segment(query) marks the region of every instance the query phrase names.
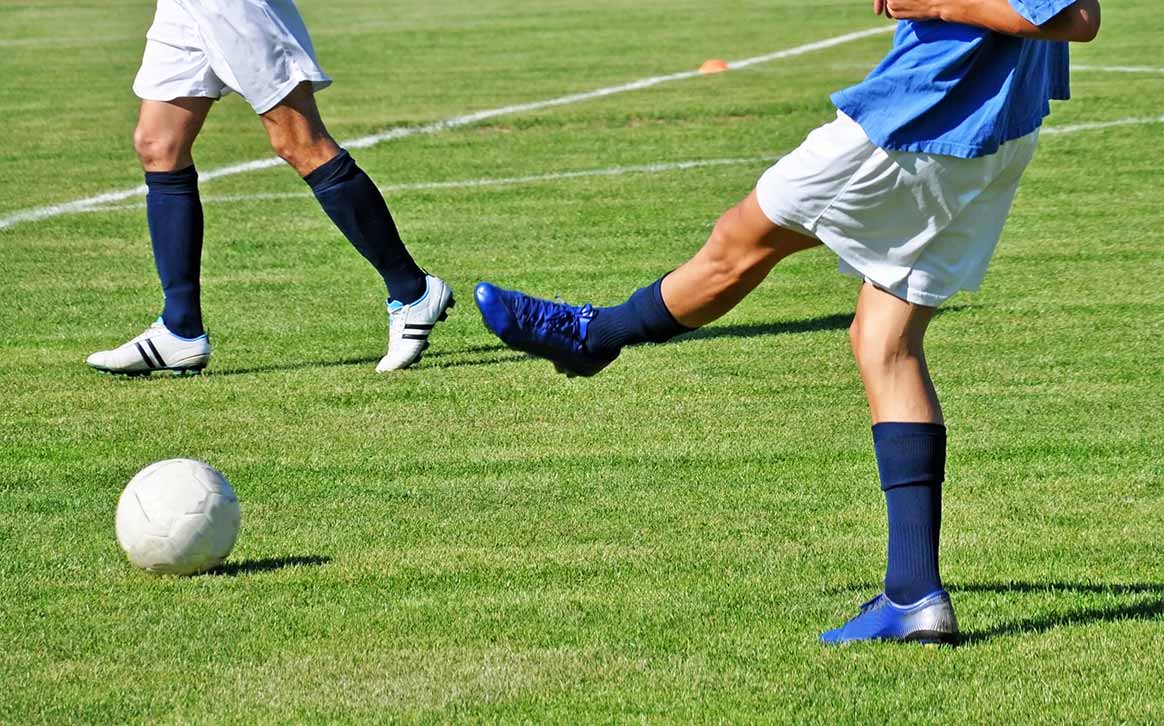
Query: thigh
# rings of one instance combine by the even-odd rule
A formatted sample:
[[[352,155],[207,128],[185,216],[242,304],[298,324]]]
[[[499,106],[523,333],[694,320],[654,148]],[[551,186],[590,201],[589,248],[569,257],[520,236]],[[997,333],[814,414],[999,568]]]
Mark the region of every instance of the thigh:
[[[765,215],[774,223],[805,235],[816,236],[816,222],[850,184],[853,177],[878,150],[855,122],[839,112],[835,120],[812,131],[800,146],[770,167],[758,180],[755,191],[756,202]]]
[[[336,156],[341,151],[328,132],[321,118],[310,83],[302,83],[270,110],[260,116],[272,146],[280,156],[290,163],[300,175],[304,176]]]
[[[318,64],[310,38],[293,3],[288,1],[240,2],[236,0],[204,0],[187,5],[206,45],[207,55],[212,68],[228,87],[241,94],[259,115],[271,110],[301,83],[308,82],[318,91],[332,82]]]
[[[191,147],[202,127],[213,103],[212,99],[202,97],[178,98],[168,101],[142,100],[137,127],[137,137],[162,141],[185,148]]]
[[[322,118],[310,83],[301,83],[271,109],[259,116],[274,145],[278,139],[286,137],[304,143],[330,137]]]
[[[911,272],[915,287],[933,287],[936,283],[929,279],[950,281],[945,285],[952,290],[977,290],[983,279],[1001,236],[1013,204],[1022,175],[1034,153],[1037,137],[1015,140],[1003,149],[1010,155],[1009,163],[998,176],[953,219],[945,229],[926,245]]]
[[[163,101],[192,97],[220,98],[226,90],[223,82],[213,70],[204,43],[195,21],[181,5],[173,0],[159,0],[154,20],[147,33],[147,41],[141,65],[133,84],[134,93],[143,100]]]
[[[941,407],[929,375],[923,351],[924,335],[935,313],[935,308],[914,304],[867,282],[861,290],[851,331],[851,339],[874,424],[887,421],[942,423]]]
[[[887,345],[904,342],[907,348],[921,349],[925,333],[936,312],[936,308],[912,303],[874,284],[866,282],[860,289],[853,323],[866,337],[880,341],[886,341]]]

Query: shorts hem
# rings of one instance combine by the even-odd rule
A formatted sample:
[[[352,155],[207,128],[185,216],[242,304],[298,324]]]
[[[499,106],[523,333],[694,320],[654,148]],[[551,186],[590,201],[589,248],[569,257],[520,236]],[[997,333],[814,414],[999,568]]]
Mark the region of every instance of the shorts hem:
[[[818,235],[810,228],[809,223],[805,220],[795,219],[788,215],[780,213],[773,209],[768,209],[765,204],[762,195],[756,194],[757,202],[762,212],[768,219],[772,223],[782,228],[813,238],[818,238]]]
[[[860,261],[845,257],[827,241],[822,239],[823,243],[838,256],[840,272],[845,275],[866,281],[909,303],[926,307],[937,308],[960,291],[956,289],[948,293],[936,293],[912,288],[901,282],[889,283],[884,280],[883,276],[875,272],[871,272],[869,266]]]
[[[186,90],[179,92],[161,92],[156,90],[144,91],[134,87],[132,92],[141,100],[146,101],[169,102],[182,98],[208,98],[216,101],[221,99],[221,97],[230,91],[216,92],[206,88],[198,88]]]
[[[330,77],[322,74],[311,74],[298,72],[277,87],[275,91],[265,97],[259,102],[251,104],[256,114],[261,115],[271,110],[281,102],[300,84],[306,82],[312,82],[313,91],[320,91],[331,85],[333,81]]]

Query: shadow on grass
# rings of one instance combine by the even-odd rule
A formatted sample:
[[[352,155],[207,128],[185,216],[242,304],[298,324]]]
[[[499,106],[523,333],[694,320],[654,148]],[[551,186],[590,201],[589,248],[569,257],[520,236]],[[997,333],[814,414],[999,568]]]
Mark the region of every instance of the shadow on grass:
[[[215,378],[307,369],[352,366],[370,366],[379,362],[380,356],[363,356],[328,360],[302,361],[229,369],[221,371],[210,369],[204,375]],[[458,350],[438,350],[425,352],[421,360],[421,366],[427,360],[459,355],[489,353],[508,350],[504,345],[473,346]],[[476,361],[451,362],[431,367],[454,367],[464,365],[484,365],[495,362],[504,362],[491,359]]]
[[[313,567],[325,565],[332,561],[332,557],[316,555],[251,559],[234,562],[229,562],[205,574],[212,576],[224,576],[233,577],[250,575],[274,571],[290,567]]]
[[[494,365],[516,362],[535,359],[534,357],[518,352],[511,352],[503,354],[476,358],[465,360],[441,360],[426,365],[427,353],[420,363],[417,369],[442,369],[479,366]],[[500,350],[509,350],[504,347],[499,347]]]
[[[1044,633],[1055,628],[1093,623],[1164,618],[1164,583],[1075,583],[1056,581],[1050,582],[952,583],[946,583],[946,590],[956,597],[960,593],[987,593],[1005,595],[1023,595],[1038,594],[1058,596],[1064,598],[1076,598],[1081,595],[1108,595],[1129,601],[1077,608],[1064,612],[1017,619],[984,629],[962,631],[959,641],[961,645],[973,645],[1004,637]],[[828,589],[831,594],[863,591],[871,589],[867,586],[848,586]]]
[[[851,313],[828,315],[801,320],[735,325],[714,325],[695,330],[680,337],[678,341],[710,339],[723,337],[744,338],[778,335],[798,334],[830,330],[842,330],[848,328],[854,318]]]
[[[1057,582],[1038,583],[1024,582],[1007,582],[1003,583],[982,583],[950,584],[946,588],[953,593],[968,592],[1007,594],[1046,594],[1070,597],[1081,594],[1111,595],[1123,598],[1136,598],[1130,602],[1078,608],[1069,611],[1006,622],[988,629],[964,631],[961,635],[960,644],[969,645],[985,642],[1004,636],[1041,633],[1059,627],[1092,623],[1131,620],[1151,620],[1164,616],[1164,584],[1146,583],[1079,583]]]
[[[825,331],[845,330],[852,324],[853,313],[836,313],[807,319],[737,325],[711,325],[683,335],[678,341],[709,339],[724,337],[745,338],[779,335],[789,335]],[[935,316],[941,316],[969,309],[969,305],[953,305],[939,308]]]
[[[765,323],[731,325],[712,325],[682,335],[677,341],[712,339],[724,337],[745,338],[780,335],[788,335],[847,329],[853,320],[853,313],[838,313],[806,319]],[[493,344],[453,350],[438,350],[425,352],[417,368],[439,369],[489,365],[516,362],[530,357],[516,352],[499,355],[485,355],[465,360],[441,360],[456,356],[509,352],[507,345]],[[210,369],[204,375],[214,378],[319,368],[372,365],[381,360],[379,356],[361,356],[327,360],[300,361],[221,370]],[[968,309],[969,305],[940,307],[937,316]]]

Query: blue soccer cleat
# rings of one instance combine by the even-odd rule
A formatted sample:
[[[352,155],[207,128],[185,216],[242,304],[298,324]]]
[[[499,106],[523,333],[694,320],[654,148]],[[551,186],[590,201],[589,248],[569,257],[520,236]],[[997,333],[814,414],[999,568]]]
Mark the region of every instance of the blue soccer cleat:
[[[902,606],[894,603],[883,593],[862,605],[858,614],[840,627],[823,633],[820,637],[825,644],[840,644],[852,642],[873,640],[956,645],[958,640],[958,625],[949,595],[945,590],[939,590],[910,605]]]
[[[596,355],[586,349],[584,343],[589,325],[597,313],[590,304],[579,307],[532,297],[516,291],[506,290],[482,281],[475,287],[475,299],[487,328],[510,347],[551,361],[558,371],[572,377],[576,376],[589,377],[599,372],[617,358],[618,353],[608,356]]]

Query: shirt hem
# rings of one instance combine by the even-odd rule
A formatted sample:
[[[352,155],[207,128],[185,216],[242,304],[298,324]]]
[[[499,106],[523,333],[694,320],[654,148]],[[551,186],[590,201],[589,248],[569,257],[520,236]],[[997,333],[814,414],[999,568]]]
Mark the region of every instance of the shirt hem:
[[[993,140],[986,144],[960,144],[955,142],[935,140],[923,140],[907,142],[892,142],[888,136],[876,134],[851,113],[843,108],[837,103],[837,109],[851,118],[860,125],[872,142],[882,149],[888,151],[919,153],[926,153],[970,159],[993,155],[1005,144],[1028,135],[1042,127],[1044,119],[1049,115],[1049,107],[1033,118],[1008,130],[997,142]]]

